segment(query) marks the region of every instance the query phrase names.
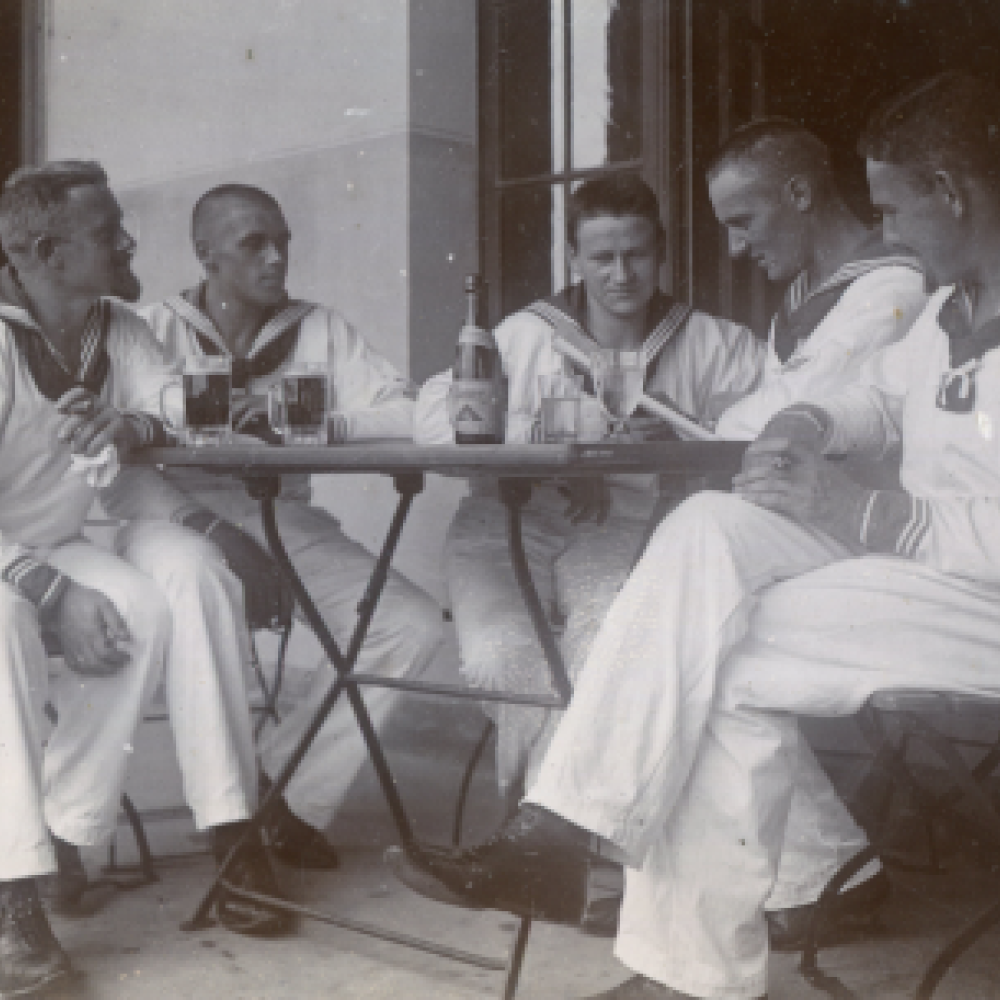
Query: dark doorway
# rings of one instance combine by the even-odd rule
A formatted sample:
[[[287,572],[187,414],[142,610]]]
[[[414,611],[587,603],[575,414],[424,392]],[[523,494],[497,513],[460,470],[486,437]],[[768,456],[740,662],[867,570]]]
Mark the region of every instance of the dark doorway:
[[[854,152],[855,141],[874,104],[916,81],[949,68],[994,77],[1000,73],[1000,5],[994,0],[805,0],[770,0],[765,7],[764,68],[768,111],[798,120],[825,139],[834,153],[846,193],[859,207],[867,207],[867,194],[862,163]]]

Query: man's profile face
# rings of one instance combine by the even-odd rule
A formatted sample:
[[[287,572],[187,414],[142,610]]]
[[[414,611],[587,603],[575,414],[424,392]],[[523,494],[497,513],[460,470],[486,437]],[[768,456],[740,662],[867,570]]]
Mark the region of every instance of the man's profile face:
[[[737,163],[725,166],[709,181],[709,196],[717,219],[728,231],[730,256],[736,258],[748,255],[764,269],[769,279],[776,282],[791,280],[808,265],[803,215],[792,203],[786,187],[762,176],[754,169]]]
[[[866,166],[872,205],[882,218],[883,238],[887,244],[907,247],[919,257],[929,278],[937,285],[954,283],[964,277],[964,252],[967,236],[934,183],[915,174],[911,168],[868,159]]]
[[[570,247],[570,262],[583,281],[589,302],[616,316],[624,318],[643,317],[650,301],[657,290],[661,255],[656,228],[650,220],[639,216],[614,217],[609,215],[582,219],[576,228],[576,248]]]
[[[62,266],[61,278],[64,285],[74,291],[95,296],[112,295],[128,301],[136,301],[140,293],[140,283],[132,269],[132,259],[136,246],[135,242],[122,226],[122,210],[109,188],[103,185],[87,185],[71,189],[68,193],[64,220],[51,235],[59,243]]]
[[[199,256],[212,281],[223,293],[245,302],[261,306],[272,306],[281,303],[285,297],[290,233],[283,213],[273,206],[247,198],[231,195],[212,205],[196,238]]]

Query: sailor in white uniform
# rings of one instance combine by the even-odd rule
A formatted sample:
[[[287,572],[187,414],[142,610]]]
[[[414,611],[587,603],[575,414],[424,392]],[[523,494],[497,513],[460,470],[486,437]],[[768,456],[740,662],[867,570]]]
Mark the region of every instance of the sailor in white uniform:
[[[78,895],[86,881],[75,846],[100,844],[115,832],[121,789],[137,725],[157,686],[163,679],[186,795],[199,828],[211,830],[216,846],[228,849],[242,832],[256,798],[253,744],[243,669],[246,642],[242,588],[215,546],[182,527],[154,520],[172,500],[172,490],[153,470],[115,470],[129,448],[165,442],[165,429],[152,415],[171,372],[145,323],[112,295],[133,300],[139,287],[130,265],[135,242],[121,228],[122,213],[98,164],[68,162],[20,170],[8,180],[0,197],[0,240],[11,264],[0,273],[0,610],[0,801],[0,994],[26,996],[69,974],[70,965],[40,909],[35,878],[56,872],[55,847],[75,861],[77,880],[63,896]],[[82,528],[100,485],[110,513],[151,518],[128,526],[116,556],[83,539]],[[259,933],[280,932],[288,922],[256,907],[229,907],[223,893],[219,914],[228,926]],[[234,863],[233,877],[248,889],[277,890],[261,847]],[[143,570],[141,552],[152,549],[172,584],[160,588]],[[44,638],[60,652],[66,667],[49,686]],[[59,718],[43,754],[41,711],[50,698]],[[134,507],[136,492],[155,501],[140,511]]]
[[[526,804],[498,836],[470,852],[395,852],[395,863],[410,882],[465,904],[567,916],[573,905],[566,893],[595,833],[631,859],[615,953],[636,975],[601,998],[757,998],[767,990],[767,936],[763,908],[777,876],[801,745],[795,715],[850,715],[879,688],[908,688],[1000,693],[1000,600],[998,596],[1000,472],[996,429],[1000,420],[1000,194],[995,163],[1000,95],[992,85],[947,73],[908,91],[877,112],[862,139],[874,204],[882,213],[885,238],[915,250],[939,288],[904,340],[887,348],[865,365],[859,384],[811,404],[797,404],[775,416],[749,451],[734,494],[707,493],[691,498],[663,523],[608,615]],[[848,476],[834,457],[859,453],[876,458],[901,447],[900,489],[869,489]]]
[[[281,209],[269,194],[246,185],[224,185],[202,195],[193,212],[193,244],[207,276],[202,284],[142,310],[169,359],[216,354],[233,358],[234,387],[247,394],[236,417],[239,431],[269,438],[266,391],[291,364],[313,362],[328,365],[337,439],[395,438],[412,440],[413,391],[407,381],[334,309],[288,297],[285,288],[290,234]],[[323,835],[368,754],[347,701],[342,699],[328,718],[287,788],[267,832],[272,851],[290,864],[320,869],[337,867],[337,855]],[[365,547],[346,536],[335,517],[312,503],[308,475],[285,475],[275,507],[280,533],[291,559],[334,637],[345,648],[375,560]],[[442,638],[442,611],[428,595],[394,571],[387,581],[355,669],[395,677],[418,675],[431,661]],[[237,532],[266,545],[259,506],[238,481],[188,470],[170,470],[167,478],[197,508],[210,511],[217,531]],[[276,726],[265,729],[260,748],[264,776],[273,778],[292,754],[335,674],[324,658],[305,697]],[[386,689],[370,689],[364,699],[376,727],[386,719],[397,697]],[[187,506],[172,512],[174,520],[191,523]]]

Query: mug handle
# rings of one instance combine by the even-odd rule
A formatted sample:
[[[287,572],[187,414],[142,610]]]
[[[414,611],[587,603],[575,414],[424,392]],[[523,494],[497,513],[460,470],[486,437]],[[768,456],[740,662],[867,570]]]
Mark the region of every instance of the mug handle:
[[[181,379],[175,378],[161,385],[159,395],[159,406],[161,418],[167,426],[178,432],[182,431],[184,426],[184,409],[182,401],[179,412],[175,409],[173,413],[168,412],[168,405],[165,399],[165,392],[170,389],[178,389],[181,393],[183,399],[183,383]]]

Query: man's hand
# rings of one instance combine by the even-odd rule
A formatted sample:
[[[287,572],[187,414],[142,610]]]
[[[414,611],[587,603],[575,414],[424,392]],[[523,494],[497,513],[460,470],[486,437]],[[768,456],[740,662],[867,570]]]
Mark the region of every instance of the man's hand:
[[[776,437],[759,439],[750,445],[745,455],[742,470],[733,480],[734,491],[749,502],[792,518],[804,524],[815,526],[848,545],[856,546],[859,541],[859,527],[870,492],[853,481],[832,462],[821,457],[807,446]]]
[[[574,524],[578,524],[590,521],[601,525],[609,514],[611,502],[610,490],[604,477],[570,477],[564,484],[559,486],[559,492],[568,498],[569,504],[563,515]]]
[[[97,456],[108,444],[115,444],[120,458],[124,458],[132,448],[139,444],[138,434],[135,427],[117,410],[83,387],[73,387],[56,402],[57,411],[67,416],[57,435],[60,441],[69,442],[71,453],[91,457]]]
[[[130,660],[127,648],[130,636],[125,622],[112,602],[102,592],[71,582],[43,622],[47,631],[52,632],[57,636],[63,657],[69,669],[84,676],[103,677],[115,674]]]
[[[204,526],[199,526],[199,517],[208,512],[199,512],[184,522],[204,534],[220,548],[230,569],[243,583],[246,614],[251,627],[283,627],[290,622],[294,608],[294,595],[275,561],[254,539],[231,523],[212,517],[206,531]]]
[[[269,444],[282,444],[282,438],[270,425],[267,396],[262,394],[250,395],[234,396],[232,402],[232,425],[234,432],[255,437]]]

